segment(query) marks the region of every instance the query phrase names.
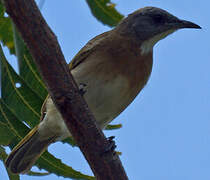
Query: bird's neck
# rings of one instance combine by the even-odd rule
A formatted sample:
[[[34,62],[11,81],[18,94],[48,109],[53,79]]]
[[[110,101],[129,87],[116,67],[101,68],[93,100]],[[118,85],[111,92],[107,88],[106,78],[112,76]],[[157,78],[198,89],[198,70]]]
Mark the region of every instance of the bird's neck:
[[[143,41],[140,47],[142,55],[148,54],[149,53],[153,51],[153,48],[156,43],[162,39],[163,39],[167,36],[175,31],[176,30],[170,30],[165,32],[164,32],[154,36],[154,37],[151,38],[147,40]]]
[[[135,44],[137,44],[139,47],[142,55],[146,55],[152,52],[155,44],[162,39],[163,39],[170,34],[171,34],[177,30],[178,29],[171,29],[167,31],[160,33],[156,35],[152,36],[152,34],[151,33],[151,37],[145,40],[144,34],[139,35],[139,34],[135,33],[137,32],[132,28],[127,26],[126,23],[122,23],[116,27],[113,31],[114,31],[122,37],[123,37],[126,39],[128,39]]]

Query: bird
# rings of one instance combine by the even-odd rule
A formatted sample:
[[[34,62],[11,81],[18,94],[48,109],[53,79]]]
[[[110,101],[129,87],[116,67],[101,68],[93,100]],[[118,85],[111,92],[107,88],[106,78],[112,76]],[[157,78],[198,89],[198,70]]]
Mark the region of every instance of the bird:
[[[97,36],[88,42],[78,53],[69,64],[70,70],[77,84],[84,92],[83,96],[95,118],[98,126],[103,129],[114,119],[131,103],[144,87],[148,81],[152,70],[153,60],[153,48],[156,43],[167,36],[180,29],[189,28],[201,29],[200,26],[192,22],[180,19],[166,11],[156,7],[145,7],[137,10],[126,17],[114,28]],[[49,95],[48,95],[42,106],[41,113],[40,123],[29,132],[17,145],[10,153],[5,162],[6,166],[10,172],[15,174],[26,173],[29,171],[36,161],[47,148],[51,144],[57,141],[65,139],[71,135],[66,126],[60,114]]]

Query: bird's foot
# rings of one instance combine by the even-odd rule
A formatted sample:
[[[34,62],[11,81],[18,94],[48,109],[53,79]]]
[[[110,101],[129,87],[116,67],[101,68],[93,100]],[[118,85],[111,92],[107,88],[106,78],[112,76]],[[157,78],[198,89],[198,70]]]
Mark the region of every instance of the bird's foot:
[[[115,154],[117,152],[114,151],[116,147],[116,144],[114,140],[112,140],[116,137],[115,136],[111,136],[106,139],[109,141],[109,145],[106,147],[104,152],[103,153],[103,154],[111,151],[112,152]]]
[[[82,97],[87,91],[87,84],[83,83],[80,83],[79,86],[79,92],[81,95]]]

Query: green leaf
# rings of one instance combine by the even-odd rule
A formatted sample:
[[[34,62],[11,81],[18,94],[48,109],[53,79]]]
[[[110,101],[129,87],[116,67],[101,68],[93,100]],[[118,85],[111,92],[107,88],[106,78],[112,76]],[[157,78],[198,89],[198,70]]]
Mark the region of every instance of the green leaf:
[[[15,48],[15,53],[17,57],[19,66],[20,77],[22,77],[29,87],[35,91],[42,99],[43,100],[45,99],[48,93],[46,89],[46,87],[35,64],[33,59],[28,49],[17,31],[14,24],[12,25],[13,29]]]
[[[10,51],[11,54],[14,54],[15,50],[14,52],[14,44],[12,31],[11,20],[9,17],[0,17],[0,39],[3,43],[3,45],[8,47]]]
[[[44,169],[48,171],[49,172],[55,173],[56,175],[65,177],[69,177],[73,179],[88,180],[95,180],[95,178],[91,176],[85,175],[79,172],[80,171],[75,171],[72,167],[65,165],[61,160],[56,158],[52,155],[46,151],[39,159],[36,163],[36,164],[40,169]]]
[[[7,124],[7,123],[1,121],[3,120],[1,116],[1,113],[0,115],[0,138],[1,136],[0,140],[0,144],[5,146],[9,144],[14,137],[15,139],[15,136],[10,130]]]
[[[5,9],[1,1],[0,2],[0,16],[1,18],[4,14],[5,12]]]
[[[73,147],[77,146],[77,144],[76,143],[72,137],[69,137],[61,141],[64,143],[67,143]]]
[[[109,124],[105,129],[106,130],[114,130],[122,128],[122,124],[118,124],[114,125]]]
[[[13,38],[12,25],[11,19],[8,17],[6,17],[0,16],[0,39],[4,46],[7,46],[10,51],[11,54],[14,54],[15,53],[14,44]]]
[[[43,100],[35,91],[30,88],[27,84],[14,70],[9,64],[4,56],[2,49],[0,47],[0,53],[1,73],[2,73],[1,77],[2,89],[1,87],[2,94],[2,98],[5,104],[9,105],[8,106],[18,118],[24,121],[32,127],[33,127],[38,123],[40,116],[40,111],[43,101]],[[21,85],[21,87],[16,87],[17,85]]]
[[[4,162],[7,156],[5,149],[1,146],[0,147],[0,160],[2,160]],[[7,170],[8,175],[10,179],[11,180],[20,180],[20,179],[19,175],[15,175],[11,173]]]
[[[113,2],[112,4],[110,0],[86,0],[87,3],[90,8],[93,15],[100,21],[104,24],[112,27],[117,25],[119,22],[123,17],[123,15],[118,12],[115,8],[115,4]]]
[[[48,172],[43,173],[31,171],[30,170],[27,174],[27,175],[32,176],[46,176],[51,174]]]
[[[4,17],[5,11],[5,9],[1,2],[0,3],[0,39],[4,46],[7,46],[10,51],[11,54],[14,54],[15,53],[14,44],[13,33],[12,26],[12,22],[10,18],[8,17]]]
[[[7,141],[8,143],[4,145],[9,145],[10,147],[14,147],[14,145],[18,143],[30,130],[27,126],[22,123],[12,112],[9,108],[3,101],[4,100],[0,99],[0,127],[5,126],[6,126],[8,131],[7,130],[6,136],[7,134]],[[0,135],[2,136],[1,132]]]

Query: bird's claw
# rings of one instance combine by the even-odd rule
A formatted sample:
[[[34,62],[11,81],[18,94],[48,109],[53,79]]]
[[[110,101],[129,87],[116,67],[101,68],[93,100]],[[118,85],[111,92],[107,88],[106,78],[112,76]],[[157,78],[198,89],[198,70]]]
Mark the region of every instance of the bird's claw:
[[[80,83],[79,86],[79,92],[81,95],[82,96],[87,92],[86,87],[87,89],[87,84],[84,83]]]
[[[115,151],[114,151],[116,147],[115,141],[113,140],[115,137],[116,136],[111,136],[106,139],[109,141],[109,144],[105,149],[103,153],[103,154],[111,151],[111,152],[115,153]]]

